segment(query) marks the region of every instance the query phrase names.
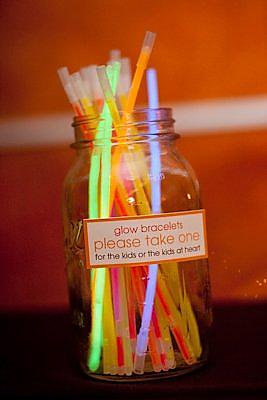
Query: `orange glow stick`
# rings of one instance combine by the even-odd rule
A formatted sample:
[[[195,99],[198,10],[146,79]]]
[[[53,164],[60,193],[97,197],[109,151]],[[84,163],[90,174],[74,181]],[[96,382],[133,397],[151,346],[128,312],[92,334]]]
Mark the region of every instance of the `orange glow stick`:
[[[148,64],[149,59],[152,51],[156,35],[157,34],[147,31],[145,37],[141,51],[137,62],[137,66],[131,86],[129,92],[124,111],[126,118],[133,112],[136,101],[137,96],[140,86],[144,72]]]

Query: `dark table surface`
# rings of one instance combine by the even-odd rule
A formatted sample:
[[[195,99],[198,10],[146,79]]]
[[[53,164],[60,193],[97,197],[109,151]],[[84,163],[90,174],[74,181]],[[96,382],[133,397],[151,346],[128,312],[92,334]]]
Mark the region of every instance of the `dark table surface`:
[[[109,383],[93,380],[83,375],[71,361],[70,343],[71,339],[69,317],[67,312],[33,313],[17,313],[1,314],[0,389],[1,398],[13,397],[18,398],[83,398],[92,399],[105,397],[110,398],[141,399],[145,398],[168,399],[249,399],[267,398],[267,304],[253,305],[222,305],[214,307],[214,320],[210,361],[208,365],[187,375],[165,380],[134,383]]]

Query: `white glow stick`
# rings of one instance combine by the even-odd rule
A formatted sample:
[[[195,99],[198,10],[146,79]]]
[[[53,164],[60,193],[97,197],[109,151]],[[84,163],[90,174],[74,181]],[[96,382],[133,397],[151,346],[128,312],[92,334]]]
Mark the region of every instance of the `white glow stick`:
[[[128,92],[131,86],[132,75],[131,70],[131,66],[130,59],[126,57],[125,57],[121,59],[121,81],[120,79],[122,90],[123,90],[123,94],[128,94]]]
[[[113,62],[117,61],[121,61],[121,51],[118,49],[114,49],[110,51],[110,61]]]
[[[93,97],[93,93],[91,80],[90,73],[88,69],[90,67],[82,67],[80,70],[80,72],[84,86],[86,93],[87,97],[92,101]]]
[[[94,101],[103,100],[103,95],[101,87],[98,79],[97,70],[97,66],[95,65],[91,65],[87,67],[88,78],[90,79],[90,82],[92,90],[93,97]]]
[[[77,96],[72,84],[71,77],[70,75],[67,67],[62,67],[57,70],[59,77],[66,94],[69,101],[72,104],[78,103],[78,96]]]

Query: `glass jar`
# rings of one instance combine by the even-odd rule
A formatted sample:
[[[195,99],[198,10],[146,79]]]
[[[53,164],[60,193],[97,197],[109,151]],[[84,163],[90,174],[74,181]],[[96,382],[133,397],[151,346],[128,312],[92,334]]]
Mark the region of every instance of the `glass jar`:
[[[87,218],[119,217],[140,218],[154,214],[170,216],[177,212],[189,212],[201,209],[198,181],[190,165],[178,151],[177,142],[179,135],[175,133],[171,108],[152,109],[142,109],[134,112],[130,119],[108,138],[101,134],[99,121],[75,117],[74,124],[76,141],[72,146],[76,151],[76,158],[66,177],[64,185],[63,216],[67,279],[74,332],[73,341],[76,356],[83,371],[91,377],[106,380],[127,381],[166,378],[186,373],[207,363],[209,334],[212,319],[208,262],[207,258],[191,258],[172,261],[162,261],[155,264],[150,263],[92,268],[88,268],[85,245],[84,222]],[[154,250],[153,243],[147,243],[149,249]]]

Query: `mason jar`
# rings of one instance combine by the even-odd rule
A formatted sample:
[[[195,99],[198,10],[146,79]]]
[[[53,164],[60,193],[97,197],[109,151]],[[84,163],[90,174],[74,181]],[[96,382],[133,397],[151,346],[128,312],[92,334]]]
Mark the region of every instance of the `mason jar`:
[[[192,168],[188,162],[179,152],[179,135],[175,133],[172,110],[167,108],[137,110],[118,127],[107,134],[105,123],[84,117],[75,117],[73,124],[75,132],[75,142],[70,146],[76,151],[76,158],[65,179],[63,201],[63,217],[67,280],[73,330],[73,347],[75,356],[85,374],[96,379],[119,381],[133,381],[174,377],[194,370],[207,362],[209,345],[209,334],[212,321],[205,216],[200,199],[199,184]]]

